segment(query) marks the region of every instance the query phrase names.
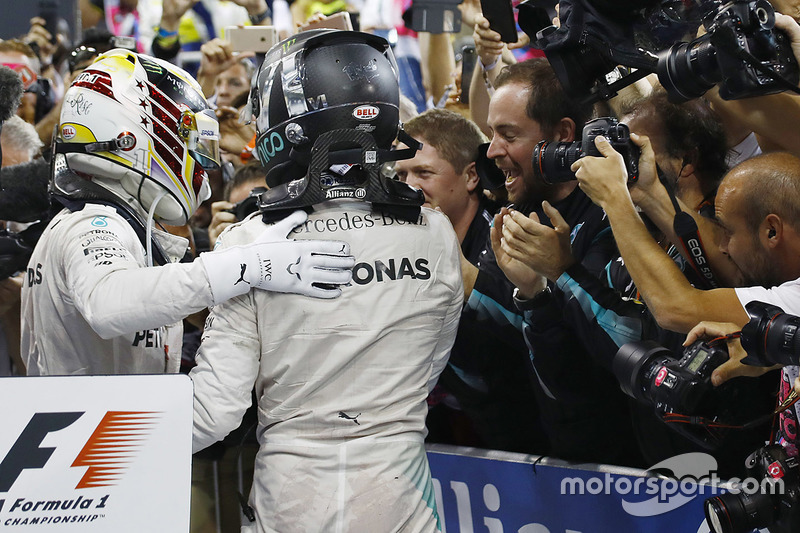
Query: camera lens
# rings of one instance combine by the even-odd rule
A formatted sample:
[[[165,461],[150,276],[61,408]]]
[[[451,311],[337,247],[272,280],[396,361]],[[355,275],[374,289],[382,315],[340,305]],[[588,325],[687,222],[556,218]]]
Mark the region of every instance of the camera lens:
[[[534,149],[532,157],[534,174],[537,178],[548,184],[570,181],[576,179],[574,174],[570,169],[571,165],[583,155],[578,142],[556,142],[540,141]]]
[[[746,309],[752,319],[747,324],[742,330],[742,345],[747,353],[766,363],[786,365],[796,365],[800,360],[800,337],[797,333],[800,326],[800,317],[784,313],[782,308],[754,300],[746,305]]]
[[[666,90],[671,100],[676,102],[687,101],[701,96],[718,82],[721,81],[715,50],[707,35],[690,42],[677,43],[659,54],[657,69],[658,79]]]
[[[749,494],[742,492],[737,494],[729,493],[707,499],[704,504],[704,509],[708,525],[713,533],[746,533],[758,528],[766,527],[773,524],[775,511],[770,497],[763,494]]]
[[[650,384],[653,372],[667,362],[674,360],[669,350],[652,341],[642,341],[626,343],[616,353],[612,362],[612,370],[624,393],[640,401],[650,403],[652,399],[650,393]]]

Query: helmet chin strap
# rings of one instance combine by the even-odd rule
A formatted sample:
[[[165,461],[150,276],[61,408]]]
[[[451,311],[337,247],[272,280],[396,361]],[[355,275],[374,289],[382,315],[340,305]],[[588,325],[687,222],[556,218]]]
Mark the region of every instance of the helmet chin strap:
[[[408,221],[416,221],[420,214],[420,208],[424,201],[422,192],[403,183],[383,176],[380,171],[385,158],[381,155],[398,155],[377,148],[374,138],[367,133],[352,129],[339,129],[324,133],[317,138],[310,153],[310,164],[306,170],[294,162],[294,172],[306,172],[290,181],[269,189],[260,196],[258,203],[264,222],[273,222],[298,209],[313,210],[313,205],[332,199],[348,198],[368,202],[378,209]],[[337,177],[330,173],[331,164],[343,164],[358,165],[361,171]],[[411,157],[419,143],[414,147],[396,159]],[[288,166],[279,170],[285,172],[293,169]],[[352,149],[353,144],[360,145],[360,149]],[[348,154],[348,158],[342,160],[342,153]]]
[[[154,215],[158,204],[167,194],[167,190],[162,190],[152,203],[148,212],[148,216],[146,222],[146,228],[147,258],[148,266],[153,267],[152,244],[152,230],[154,222]]]

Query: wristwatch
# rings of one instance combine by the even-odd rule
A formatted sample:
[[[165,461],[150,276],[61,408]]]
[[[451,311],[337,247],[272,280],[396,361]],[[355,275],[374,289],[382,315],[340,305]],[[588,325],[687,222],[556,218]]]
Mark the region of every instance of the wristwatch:
[[[255,15],[249,15],[249,19],[252,25],[258,25],[266,19],[272,16],[271,9],[267,6],[266,10],[263,13]]]
[[[548,286],[531,298],[529,299],[521,299],[519,296],[519,289],[515,288],[513,292],[513,301],[518,310],[523,311],[533,310],[542,307],[548,303],[552,293],[550,287]]]

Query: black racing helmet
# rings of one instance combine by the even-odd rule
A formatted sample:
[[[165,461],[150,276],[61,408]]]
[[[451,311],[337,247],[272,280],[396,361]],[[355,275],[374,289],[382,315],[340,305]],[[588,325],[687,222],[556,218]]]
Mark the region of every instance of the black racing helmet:
[[[298,34],[275,45],[268,53],[252,83],[250,101],[257,128],[256,148],[258,157],[267,172],[267,185],[274,187],[295,177],[291,172],[280,172],[281,168],[304,160],[319,135],[337,129],[363,130],[374,138],[378,148],[389,149],[399,131],[399,88],[397,67],[388,42],[382,38],[368,33],[334,30],[312,30]]]

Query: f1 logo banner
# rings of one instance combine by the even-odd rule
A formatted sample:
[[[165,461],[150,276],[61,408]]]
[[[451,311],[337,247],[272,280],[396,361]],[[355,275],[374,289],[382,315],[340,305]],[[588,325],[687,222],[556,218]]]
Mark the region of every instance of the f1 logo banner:
[[[0,488],[0,530],[17,531],[104,532],[188,532],[191,466],[192,383],[186,375],[137,375],[133,376],[87,376],[0,378]]]

